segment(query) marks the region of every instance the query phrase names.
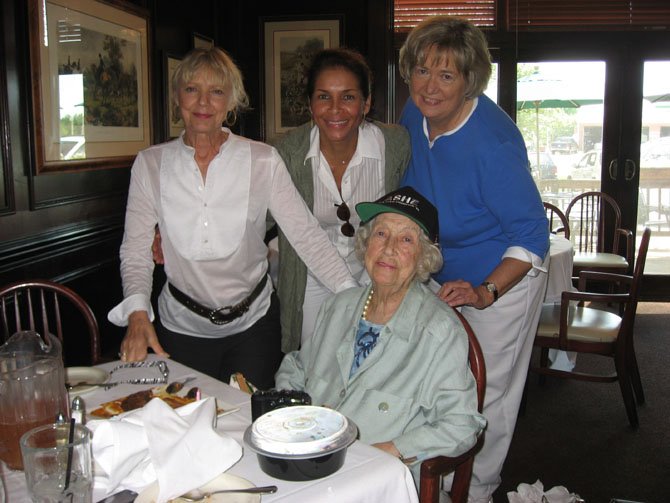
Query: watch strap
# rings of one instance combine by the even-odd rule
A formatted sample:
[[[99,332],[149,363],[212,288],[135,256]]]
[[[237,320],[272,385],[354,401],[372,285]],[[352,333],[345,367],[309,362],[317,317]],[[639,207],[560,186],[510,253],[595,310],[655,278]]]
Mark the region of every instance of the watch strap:
[[[485,281],[482,284],[488,291],[492,293],[494,298],[493,302],[495,303],[498,299],[499,293],[498,295],[498,290],[496,286],[493,282]]]

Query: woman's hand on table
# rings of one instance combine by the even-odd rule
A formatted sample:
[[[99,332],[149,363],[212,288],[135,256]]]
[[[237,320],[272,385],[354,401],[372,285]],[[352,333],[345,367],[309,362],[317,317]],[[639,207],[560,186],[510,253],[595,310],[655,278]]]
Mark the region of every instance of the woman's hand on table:
[[[150,348],[159,356],[167,358],[169,356],[162,347],[159,342],[153,325],[150,320],[146,311],[138,311],[131,313],[128,319],[128,329],[120,347],[120,358],[124,361],[141,361],[147,358],[147,349]]]

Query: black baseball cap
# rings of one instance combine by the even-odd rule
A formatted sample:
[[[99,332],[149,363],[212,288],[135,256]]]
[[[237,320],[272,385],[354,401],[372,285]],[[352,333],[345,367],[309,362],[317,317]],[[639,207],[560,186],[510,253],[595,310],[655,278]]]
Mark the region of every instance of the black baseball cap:
[[[437,208],[418,192],[410,187],[402,187],[383,196],[374,202],[362,202],[356,205],[355,209],[361,219],[361,225],[366,223],[381,213],[396,213],[406,216],[418,224],[424,231],[432,242],[438,243],[439,225]]]

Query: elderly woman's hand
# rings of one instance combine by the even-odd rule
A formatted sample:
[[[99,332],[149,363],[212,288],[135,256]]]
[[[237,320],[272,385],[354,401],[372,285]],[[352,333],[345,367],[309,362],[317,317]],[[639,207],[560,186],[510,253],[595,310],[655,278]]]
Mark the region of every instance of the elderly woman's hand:
[[[169,357],[162,347],[159,342],[153,325],[150,320],[146,311],[136,311],[131,314],[128,319],[128,328],[120,348],[120,356],[123,361],[141,361],[147,358],[147,348],[151,348],[156,354],[162,357]]]
[[[444,282],[437,295],[451,307],[457,307],[465,305],[469,305],[479,309],[484,309],[493,303],[493,296],[483,287],[474,287],[468,282],[461,280]]]
[[[415,462],[417,458],[415,457],[408,458],[404,458],[398,450],[392,440],[391,441],[383,442],[372,444],[372,446],[384,451],[399,459],[406,464],[411,464]]]

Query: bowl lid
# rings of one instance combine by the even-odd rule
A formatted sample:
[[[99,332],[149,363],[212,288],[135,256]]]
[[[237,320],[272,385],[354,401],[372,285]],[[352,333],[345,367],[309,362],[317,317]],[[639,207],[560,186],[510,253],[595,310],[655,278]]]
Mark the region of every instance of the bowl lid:
[[[292,406],[273,410],[259,417],[245,432],[244,440],[253,451],[275,457],[288,457],[298,459],[324,455],[346,447],[354,441],[357,435],[357,429],[356,425],[339,412],[328,408],[315,406]]]

